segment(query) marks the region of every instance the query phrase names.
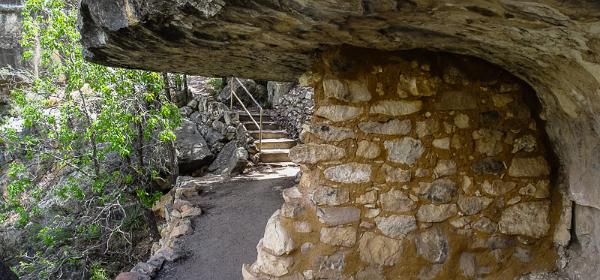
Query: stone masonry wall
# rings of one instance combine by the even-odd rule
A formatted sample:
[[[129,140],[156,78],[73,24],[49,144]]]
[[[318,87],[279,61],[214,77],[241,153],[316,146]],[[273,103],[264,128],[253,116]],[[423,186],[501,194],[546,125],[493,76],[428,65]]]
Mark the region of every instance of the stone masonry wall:
[[[280,126],[288,132],[291,138],[296,139],[299,137],[304,125],[310,121],[314,111],[314,90],[310,87],[306,87],[298,85],[294,85],[273,102],[273,110],[274,116]]]
[[[542,124],[533,118],[530,88],[507,73],[481,61],[459,56],[421,52],[384,53],[347,49],[324,53],[322,64],[303,78],[314,84],[316,110],[311,125],[302,133],[303,144],[290,151],[290,158],[301,165],[303,174],[299,186],[284,191],[285,204],[268,221],[264,237],[257,246],[257,261],[252,265],[245,265],[242,270],[245,279],[468,279],[484,277],[491,279],[511,279],[532,272],[556,270],[557,246],[569,240],[566,216],[556,182],[552,152],[548,150]]]

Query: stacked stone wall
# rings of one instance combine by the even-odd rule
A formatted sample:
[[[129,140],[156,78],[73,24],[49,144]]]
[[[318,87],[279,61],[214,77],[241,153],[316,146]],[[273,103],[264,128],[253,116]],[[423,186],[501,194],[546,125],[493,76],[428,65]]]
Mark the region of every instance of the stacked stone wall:
[[[298,186],[284,192],[285,205],[269,219],[264,238],[259,242],[257,262],[243,267],[244,279],[471,279],[484,277],[492,279],[511,279],[530,272],[553,271],[556,267],[557,245],[564,241],[564,212],[552,162],[552,153],[547,147],[541,121],[534,120],[529,99],[534,95],[529,88],[511,75],[484,62],[453,55],[415,52],[394,54],[354,50],[343,50],[323,54],[323,63],[306,77],[314,84],[316,109],[311,125],[301,135],[304,144],[291,149],[290,158],[301,165],[303,175]]]

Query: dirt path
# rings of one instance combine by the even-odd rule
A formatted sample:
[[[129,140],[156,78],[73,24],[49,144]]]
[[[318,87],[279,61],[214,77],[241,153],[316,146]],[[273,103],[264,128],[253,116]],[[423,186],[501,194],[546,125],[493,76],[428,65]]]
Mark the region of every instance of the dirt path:
[[[188,252],[188,257],[173,263],[167,263],[154,279],[199,280],[241,280],[241,268],[243,263],[253,263],[256,257],[256,246],[262,237],[267,220],[283,203],[281,190],[294,185],[294,175],[297,169],[276,169],[269,173],[262,172],[248,175],[225,182],[214,183],[204,189],[199,199],[194,202],[202,208],[205,213],[193,220],[194,233],[181,239],[183,246]]]

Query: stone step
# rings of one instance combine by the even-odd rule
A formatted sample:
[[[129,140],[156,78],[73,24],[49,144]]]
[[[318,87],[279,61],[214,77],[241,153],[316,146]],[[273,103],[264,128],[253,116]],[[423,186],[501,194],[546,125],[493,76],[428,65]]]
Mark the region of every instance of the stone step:
[[[287,138],[288,136],[286,131],[284,130],[263,130],[262,133],[262,139],[270,139],[283,138]],[[248,131],[253,138],[257,140],[260,139],[260,131],[256,130],[251,130],[249,131]]]
[[[290,162],[289,155],[289,149],[264,149],[260,154],[260,161],[263,163],[275,163],[286,162]]]
[[[243,113],[238,113],[239,115],[239,120],[243,122],[252,122],[252,120],[250,117],[246,112],[241,112]],[[263,122],[272,122],[274,121],[272,117],[267,115],[263,114],[262,119]],[[257,113],[252,113],[252,116],[256,122],[259,122],[260,120],[260,115]]]
[[[277,138],[273,139],[263,139],[262,144],[257,140],[255,142],[256,146],[263,149],[289,149],[293,147],[297,144],[295,140],[286,138]]]
[[[263,121],[262,126],[264,130],[279,130],[280,127],[278,126],[276,122],[269,121],[267,122]],[[258,130],[258,129],[257,125],[253,122],[251,121],[247,121],[249,122],[243,122],[243,124],[247,130]]]

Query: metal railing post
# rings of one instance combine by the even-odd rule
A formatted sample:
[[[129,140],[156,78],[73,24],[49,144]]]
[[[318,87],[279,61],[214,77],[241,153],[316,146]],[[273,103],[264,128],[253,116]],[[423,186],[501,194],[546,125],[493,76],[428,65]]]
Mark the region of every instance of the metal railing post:
[[[263,112],[264,110],[260,104],[256,100],[239,79],[235,77],[231,77],[230,94],[230,107],[233,111],[233,97],[235,97],[252,121],[257,127],[259,131],[259,144],[258,151],[262,152],[263,128]],[[237,82],[243,89],[246,93],[256,105],[259,109],[259,123],[257,123],[255,119],[250,112],[237,95],[233,89],[233,82]]]
[[[231,84],[229,85],[230,87],[230,110],[233,111],[233,76],[231,79]]]
[[[260,137],[259,142],[260,150],[262,150],[262,144],[263,136],[262,131],[263,121],[262,123],[263,115],[263,110],[264,109],[260,108],[259,113],[259,124],[260,122],[259,131],[259,135]]]

